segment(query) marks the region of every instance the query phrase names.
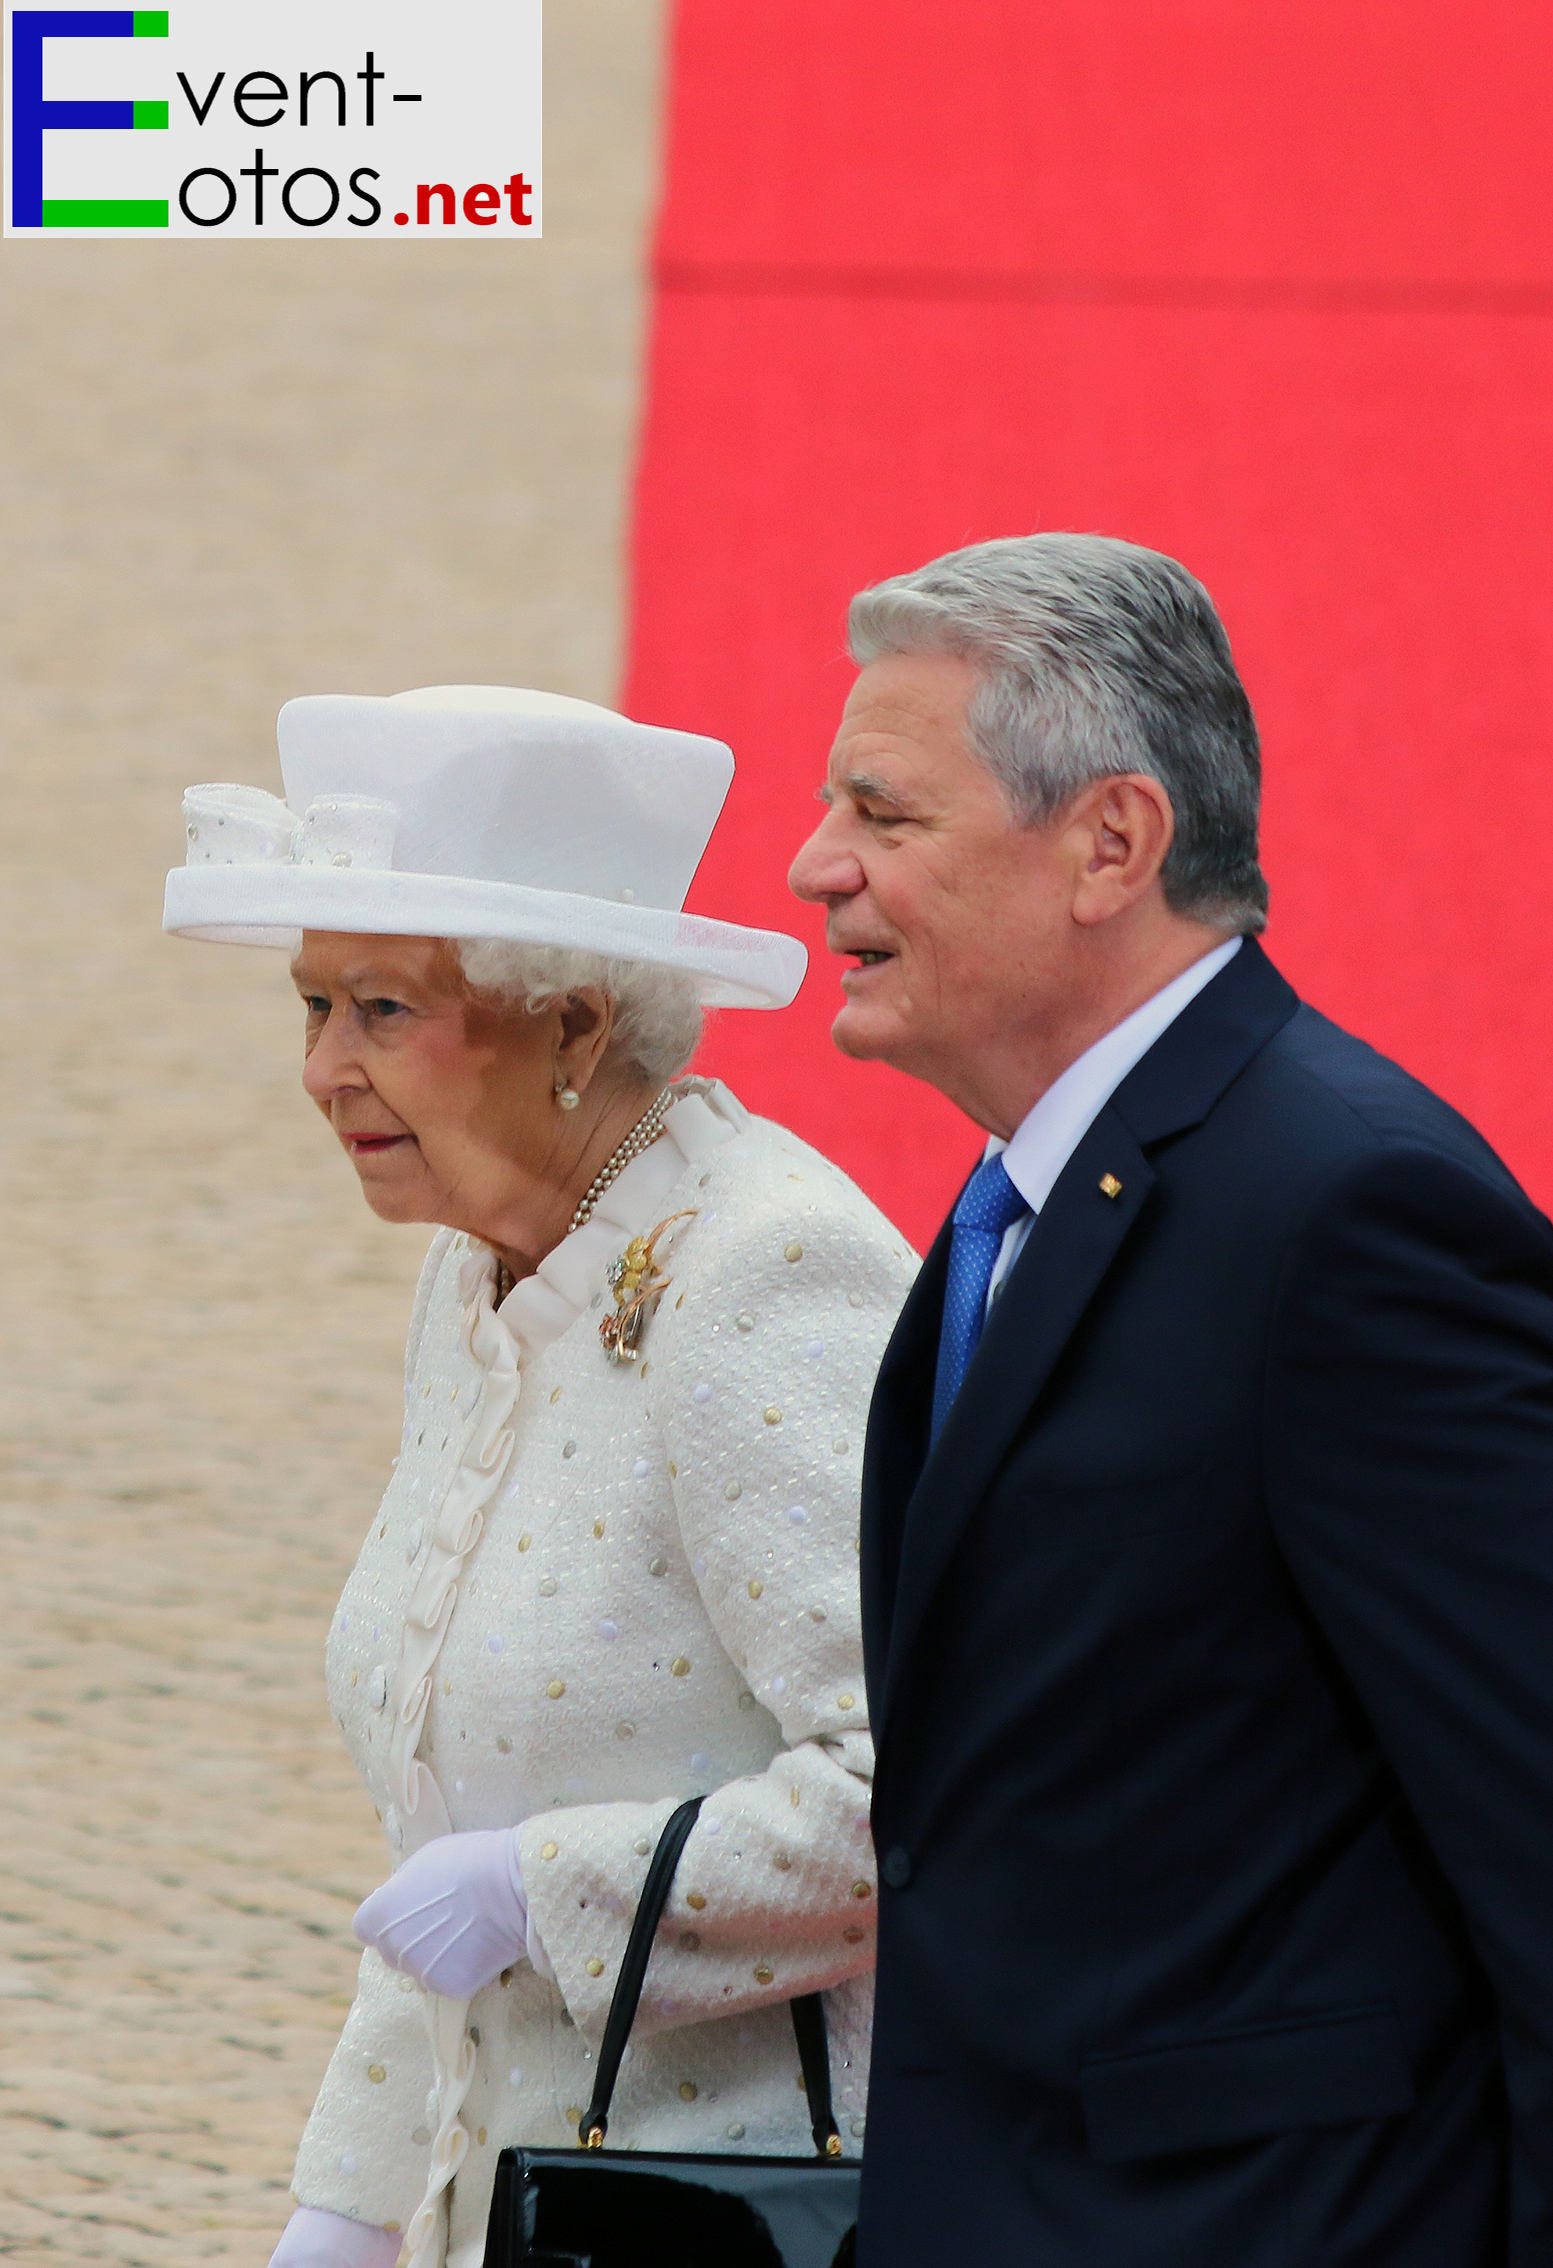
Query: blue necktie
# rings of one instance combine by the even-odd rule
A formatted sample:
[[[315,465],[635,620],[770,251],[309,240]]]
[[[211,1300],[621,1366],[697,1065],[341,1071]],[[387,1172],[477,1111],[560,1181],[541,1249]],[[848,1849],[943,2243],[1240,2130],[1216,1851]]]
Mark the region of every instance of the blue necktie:
[[[1030,1207],[1010,1180],[1000,1155],[984,1161],[970,1180],[955,1207],[931,1421],[931,1440],[936,1442],[982,1332],[988,1290],[1005,1232]]]

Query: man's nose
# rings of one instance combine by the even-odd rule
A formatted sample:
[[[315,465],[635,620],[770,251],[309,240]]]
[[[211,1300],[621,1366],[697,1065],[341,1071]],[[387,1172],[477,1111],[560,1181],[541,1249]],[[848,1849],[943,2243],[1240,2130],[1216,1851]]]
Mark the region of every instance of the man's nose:
[[[858,858],[839,840],[835,814],[828,811],[799,851],[790,868],[788,878],[789,889],[803,901],[823,904],[858,894],[866,881]]]
[[[326,1105],[339,1091],[360,1091],[367,1083],[354,1054],[350,1019],[336,1011],[330,1014],[305,1057],[302,1074],[303,1090],[316,1102]]]

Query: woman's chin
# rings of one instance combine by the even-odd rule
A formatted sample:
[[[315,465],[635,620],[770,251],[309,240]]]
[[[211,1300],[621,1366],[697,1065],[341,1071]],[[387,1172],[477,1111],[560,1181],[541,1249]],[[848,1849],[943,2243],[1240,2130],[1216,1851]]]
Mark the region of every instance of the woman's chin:
[[[385,1221],[401,1224],[429,1221],[436,1216],[429,1210],[430,1198],[419,1177],[385,1170],[383,1163],[357,1159],[356,1164],[362,1195],[373,1213]]]

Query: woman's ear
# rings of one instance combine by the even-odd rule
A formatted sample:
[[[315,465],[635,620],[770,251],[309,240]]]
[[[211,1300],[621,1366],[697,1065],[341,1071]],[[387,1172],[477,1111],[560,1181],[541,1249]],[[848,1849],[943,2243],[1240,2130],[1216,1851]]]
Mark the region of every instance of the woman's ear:
[[[554,1063],[557,1088],[568,1085],[578,1094],[583,1094],[596,1073],[608,1047],[614,1024],[614,1002],[610,996],[598,988],[589,986],[575,989],[553,1004],[558,1012],[558,1033]]]

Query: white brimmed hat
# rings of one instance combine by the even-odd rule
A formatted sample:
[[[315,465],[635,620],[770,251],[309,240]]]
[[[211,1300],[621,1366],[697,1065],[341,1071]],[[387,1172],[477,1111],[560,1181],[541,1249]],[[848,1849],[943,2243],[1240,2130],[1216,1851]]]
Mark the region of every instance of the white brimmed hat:
[[[683,913],[683,902],[734,775],[732,752],[719,741],[637,723],[582,700],[510,688],[449,686],[380,697],[323,695],[290,700],[279,713],[278,735],[285,800],[241,784],[196,785],[186,793],[187,863],[167,876],[163,928],[193,939],[294,949],[302,930],[495,939],[589,950],[680,970],[694,977],[706,1005],[784,1007],[797,993],[808,959],[797,939]]]

